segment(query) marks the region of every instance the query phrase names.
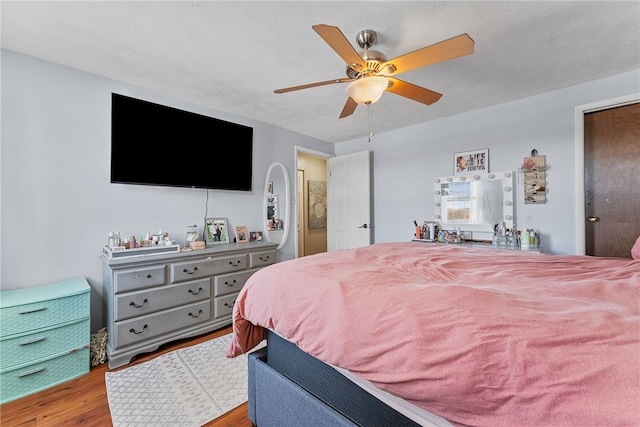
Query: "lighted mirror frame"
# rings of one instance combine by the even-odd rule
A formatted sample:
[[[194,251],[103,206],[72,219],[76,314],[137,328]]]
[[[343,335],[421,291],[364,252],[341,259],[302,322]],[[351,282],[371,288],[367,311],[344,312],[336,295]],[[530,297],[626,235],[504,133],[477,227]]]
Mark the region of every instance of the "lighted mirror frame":
[[[458,228],[463,231],[480,232],[493,232],[493,224],[477,224],[459,223],[453,222],[447,223],[443,221],[443,208],[443,184],[459,183],[464,182],[485,182],[500,181],[502,192],[502,199],[501,203],[502,211],[501,220],[496,222],[504,222],[507,229],[513,229],[514,225],[514,180],[514,174],[510,170],[505,172],[485,173],[478,173],[473,175],[451,176],[439,177],[434,180],[434,213],[436,221],[441,224],[442,229],[453,229]]]
[[[262,220],[265,225],[263,235],[266,241],[275,243],[279,243],[276,249],[282,248],[287,241],[290,225],[290,188],[288,172],[284,164],[280,162],[275,162],[270,164],[266,172],[263,197],[263,207]],[[267,225],[268,211],[268,204],[267,199],[270,192],[270,187],[274,181],[270,175],[279,170],[283,174],[284,190],[284,195],[279,195],[278,202],[279,217],[283,220],[283,228],[281,241],[277,242],[273,237],[273,231],[278,231],[278,235],[280,230],[269,230]]]

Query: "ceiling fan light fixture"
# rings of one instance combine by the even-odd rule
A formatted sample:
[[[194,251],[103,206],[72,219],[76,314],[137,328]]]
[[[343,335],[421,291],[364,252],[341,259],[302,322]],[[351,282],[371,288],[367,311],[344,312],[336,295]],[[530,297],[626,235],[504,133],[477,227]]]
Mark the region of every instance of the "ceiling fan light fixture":
[[[350,98],[352,98],[357,104],[372,104],[379,100],[383,92],[388,88],[388,81],[385,77],[377,76],[371,76],[358,79],[350,83],[346,88],[346,92]]]

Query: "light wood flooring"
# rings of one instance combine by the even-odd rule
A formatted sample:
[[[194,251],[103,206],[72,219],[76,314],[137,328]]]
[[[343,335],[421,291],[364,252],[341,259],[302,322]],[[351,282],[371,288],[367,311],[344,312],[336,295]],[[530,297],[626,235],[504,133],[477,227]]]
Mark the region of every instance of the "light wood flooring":
[[[105,373],[109,371],[108,364],[104,363],[91,369],[89,373],[81,377],[40,392],[5,404],[0,406],[0,425],[4,427],[81,426],[85,427],[98,426],[103,427],[112,425],[106,392]],[[131,363],[127,367],[149,360],[163,354],[180,348],[198,344],[231,332],[231,326],[197,337],[181,340],[166,345],[154,352],[139,356]],[[247,415],[247,403],[244,404],[205,425],[209,427],[251,427],[252,424]]]

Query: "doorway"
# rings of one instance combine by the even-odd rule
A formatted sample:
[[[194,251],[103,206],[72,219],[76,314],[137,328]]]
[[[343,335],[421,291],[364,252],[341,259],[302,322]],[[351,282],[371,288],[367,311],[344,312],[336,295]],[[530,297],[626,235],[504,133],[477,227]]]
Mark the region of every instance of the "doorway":
[[[322,186],[322,183],[327,183],[327,159],[334,156],[330,154],[307,149],[302,147],[296,147],[297,190],[296,195],[297,208],[296,213],[297,230],[296,237],[296,256],[297,258],[327,251],[327,227],[314,221],[310,223],[309,202],[309,183],[311,182],[313,186]]]
[[[576,189],[585,191],[576,191],[576,253],[600,256],[615,256],[630,257],[630,249],[640,232],[640,219],[637,214],[640,201],[638,195],[639,181],[638,166],[640,159],[640,148],[638,144],[638,126],[637,111],[634,118],[624,118],[629,110],[622,107],[640,108],[640,93],[627,96],[576,107],[575,111]],[[625,172],[620,159],[621,152],[628,159],[632,169]],[[594,131],[598,131],[598,136],[594,136]]]
[[[586,113],[584,118],[585,174],[585,209],[586,219],[585,236],[586,254],[597,256],[631,257],[630,251],[640,231],[640,143],[640,102],[593,112]]]

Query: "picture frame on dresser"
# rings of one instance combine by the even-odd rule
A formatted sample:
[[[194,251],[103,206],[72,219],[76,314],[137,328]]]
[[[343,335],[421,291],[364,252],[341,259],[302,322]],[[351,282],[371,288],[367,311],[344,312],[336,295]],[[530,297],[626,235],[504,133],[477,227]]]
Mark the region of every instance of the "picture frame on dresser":
[[[205,241],[207,246],[212,245],[218,244],[229,243],[229,236],[227,219],[223,217],[217,218],[205,218]]]
[[[235,228],[236,242],[239,243],[245,243],[249,241],[249,235],[247,231],[247,227],[245,226],[236,226]]]

